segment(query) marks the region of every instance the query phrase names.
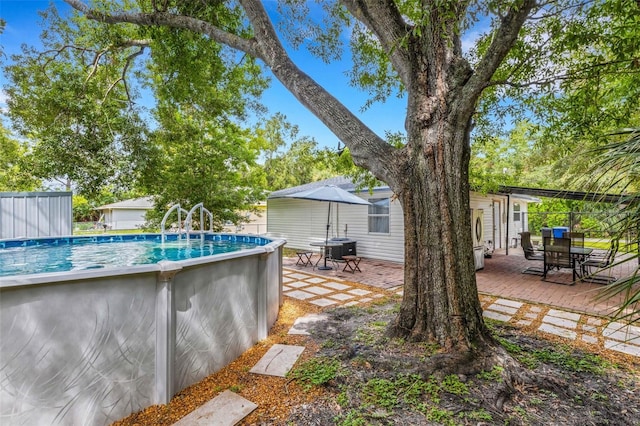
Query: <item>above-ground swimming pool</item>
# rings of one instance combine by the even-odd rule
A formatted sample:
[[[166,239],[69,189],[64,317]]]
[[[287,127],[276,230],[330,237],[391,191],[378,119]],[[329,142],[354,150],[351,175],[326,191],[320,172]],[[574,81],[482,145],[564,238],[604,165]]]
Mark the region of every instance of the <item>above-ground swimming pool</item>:
[[[164,244],[160,235],[103,235],[92,237],[46,238],[0,241],[0,383],[0,418],[3,425],[69,424],[106,425],[151,405],[167,403],[176,393],[224,367],[264,337],[277,318],[282,299],[282,250],[285,240],[248,236],[205,233],[191,235],[189,242],[177,240],[179,234],[167,234]]]
[[[0,241],[0,276],[19,275],[130,266],[154,264],[164,260],[178,261],[254,248],[268,244],[270,240],[262,237],[204,233],[191,235],[188,239],[183,234],[156,234],[107,235],[93,236],[15,240]]]

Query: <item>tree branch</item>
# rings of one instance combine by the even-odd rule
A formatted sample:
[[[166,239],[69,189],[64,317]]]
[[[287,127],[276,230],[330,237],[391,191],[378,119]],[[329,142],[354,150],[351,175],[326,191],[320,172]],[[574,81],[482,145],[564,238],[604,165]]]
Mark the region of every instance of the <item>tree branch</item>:
[[[498,80],[494,80],[487,82],[486,87],[502,85],[520,89],[530,87],[547,85],[560,81],[572,80],[589,82],[588,73],[598,69],[604,69],[602,75],[610,74],[613,75],[623,75],[621,74],[637,75],[636,71],[631,69],[627,70],[614,69],[607,71],[605,67],[616,65],[631,64],[640,63],[640,56],[623,60],[602,62],[593,64],[575,71],[556,75],[546,78],[542,78],[521,83],[517,83],[507,79]],[[588,76],[583,77],[584,73]]]
[[[111,91],[116,87],[119,82],[123,83],[126,94],[129,101],[131,101],[131,97],[128,86],[126,78],[126,74],[128,69],[133,61],[136,57],[142,55],[145,49],[145,46],[141,46],[137,51],[131,54],[126,58],[124,67],[123,68],[120,77],[112,83],[106,92],[103,98],[103,103]]]
[[[490,45],[486,53],[479,63],[474,74],[472,75],[464,89],[462,99],[468,100],[471,108],[475,108],[475,104],[482,91],[490,80],[516,41],[519,32],[528,16],[536,4],[536,0],[524,0],[519,8],[510,8],[508,12],[501,20],[501,24],[496,32]]]
[[[393,1],[389,0],[341,0],[341,2],[354,17],[365,25],[371,32],[375,34],[380,42],[382,48],[388,55],[390,60],[404,85],[408,86],[409,82],[410,60],[408,53],[400,42],[410,34],[412,27],[406,23]]]
[[[397,150],[388,144],[370,129],[339,101],[295,65],[281,44],[273,26],[260,0],[239,0],[243,7],[254,29],[254,36],[263,54],[262,58],[282,84],[309,110],[317,117],[339,138],[349,146],[352,157],[355,163],[362,166],[366,161],[370,170],[378,179],[385,180],[391,177],[388,172],[389,160]]]
[[[254,57],[262,59],[259,52],[256,48],[255,40],[240,37],[222,30],[208,22],[191,17],[164,12],[143,13],[141,12],[116,12],[110,13],[99,11],[92,9],[80,0],[63,0],[68,4],[75,9],[83,14],[88,18],[96,21],[110,24],[125,23],[129,23],[144,26],[163,26],[186,29],[209,36],[212,40],[238,50],[244,51]]]

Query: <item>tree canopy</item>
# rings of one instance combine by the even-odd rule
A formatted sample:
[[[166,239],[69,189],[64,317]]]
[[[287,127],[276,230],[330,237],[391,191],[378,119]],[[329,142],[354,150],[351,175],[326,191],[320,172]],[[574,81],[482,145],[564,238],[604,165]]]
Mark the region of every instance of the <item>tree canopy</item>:
[[[11,137],[8,131],[4,126],[0,124],[0,191],[18,192],[36,190],[40,185],[40,180],[33,176],[27,162],[25,162],[25,154],[26,148],[17,140]]]

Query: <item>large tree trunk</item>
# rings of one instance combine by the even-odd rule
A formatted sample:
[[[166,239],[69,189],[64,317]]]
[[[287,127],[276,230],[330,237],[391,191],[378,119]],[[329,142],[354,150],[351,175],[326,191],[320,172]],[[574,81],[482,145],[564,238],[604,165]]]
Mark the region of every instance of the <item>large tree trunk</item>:
[[[393,326],[393,334],[423,340],[436,342],[449,352],[467,353],[473,348],[478,349],[492,343],[482,318],[482,312],[478,297],[475,277],[471,235],[471,226],[467,172],[469,157],[469,122],[444,125],[440,122],[436,129],[424,129],[416,136],[424,139],[408,145],[420,148],[408,150],[401,188],[393,188],[401,200],[404,214],[405,238],[405,279],[404,294],[400,312]]]

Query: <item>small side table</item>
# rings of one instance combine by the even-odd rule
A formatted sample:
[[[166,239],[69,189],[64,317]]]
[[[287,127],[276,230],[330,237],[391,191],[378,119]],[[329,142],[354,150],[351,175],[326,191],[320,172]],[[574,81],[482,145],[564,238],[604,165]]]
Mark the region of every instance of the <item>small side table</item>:
[[[355,271],[357,271],[362,272],[358,265],[362,259],[358,256],[352,255],[348,255],[346,256],[342,256],[342,258],[345,262],[345,267],[344,265],[343,272],[344,272],[348,269],[350,273],[355,273]]]

